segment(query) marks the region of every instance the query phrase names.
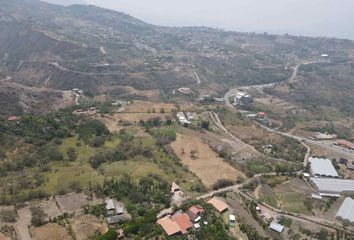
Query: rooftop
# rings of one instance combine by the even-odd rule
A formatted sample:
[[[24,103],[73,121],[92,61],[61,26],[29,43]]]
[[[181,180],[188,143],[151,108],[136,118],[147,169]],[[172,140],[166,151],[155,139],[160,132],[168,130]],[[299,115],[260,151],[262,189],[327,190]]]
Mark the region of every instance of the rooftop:
[[[207,202],[212,205],[216,208],[218,212],[222,212],[228,209],[228,205],[222,201],[214,197],[214,198],[211,199]]]
[[[180,187],[174,182],[173,181],[171,188],[171,193],[175,193],[173,192],[178,191],[180,190]]]
[[[336,218],[337,218],[342,221],[351,222],[349,223],[354,224],[354,200],[351,198],[347,197],[342,204],[337,214],[336,213]]]
[[[269,228],[275,231],[280,233],[283,232],[284,228],[284,226],[274,221],[270,224]]]
[[[167,234],[169,236],[171,236],[181,232],[182,229],[180,227],[177,223],[173,221],[168,217],[164,217],[164,218],[158,220],[157,222],[164,230]]]
[[[200,206],[198,205],[194,205],[190,207],[188,211],[196,215],[198,215],[202,213],[203,213],[204,209]]]
[[[115,205],[112,199],[108,199],[105,201],[106,205],[106,210],[114,210],[115,209]]]
[[[184,234],[188,232],[186,231],[194,226],[193,225],[188,215],[184,213],[175,213],[171,218],[171,220],[175,222],[180,228],[182,233]]]
[[[336,143],[340,145],[344,146],[348,148],[354,149],[354,144],[351,142],[344,140],[338,140]]]
[[[311,157],[310,156],[309,161],[311,164],[311,171],[312,175],[324,176],[329,177],[339,177],[339,176],[331,161],[332,160],[321,158],[315,158]]]
[[[309,179],[312,181],[316,187],[320,195],[325,196],[338,196],[343,192],[354,192],[354,180],[344,179],[323,178],[318,178],[314,177]]]

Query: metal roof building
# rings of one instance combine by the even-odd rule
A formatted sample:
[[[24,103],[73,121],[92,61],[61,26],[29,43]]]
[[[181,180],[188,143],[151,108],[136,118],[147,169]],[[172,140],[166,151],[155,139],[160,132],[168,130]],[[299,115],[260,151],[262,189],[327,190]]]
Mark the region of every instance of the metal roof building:
[[[270,224],[269,228],[279,233],[282,233],[284,229],[284,226],[274,221]]]
[[[349,224],[354,225],[354,200],[351,198],[347,197],[342,204],[336,216],[337,219]]]
[[[321,158],[314,158],[310,157],[309,159],[311,171],[311,174],[314,176],[334,177],[339,177],[339,176],[331,161],[332,160]]]
[[[311,179],[310,177],[310,182],[316,189],[318,193],[322,196],[332,196],[339,197],[341,193],[354,193],[354,180],[343,179],[325,178],[320,178],[312,177]]]

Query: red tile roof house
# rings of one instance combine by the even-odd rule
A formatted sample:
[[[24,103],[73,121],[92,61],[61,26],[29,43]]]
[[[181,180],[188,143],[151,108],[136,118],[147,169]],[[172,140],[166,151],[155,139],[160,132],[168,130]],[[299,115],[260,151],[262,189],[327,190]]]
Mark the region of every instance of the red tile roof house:
[[[179,225],[175,222],[171,220],[168,216],[167,216],[158,220],[157,222],[164,230],[168,236],[172,236],[181,233],[181,229]]]
[[[187,234],[189,229],[193,227],[193,225],[191,221],[190,220],[189,216],[185,213],[175,213],[171,218],[171,220],[175,222],[181,229],[181,233],[183,234]]]
[[[158,220],[157,223],[158,224],[162,227],[168,236],[172,236],[176,235],[180,233],[185,234],[187,234],[189,229],[193,227],[193,225],[188,215],[184,213],[180,212],[179,212],[170,217],[167,216],[163,218]]]
[[[194,222],[197,218],[201,216],[204,211],[204,210],[201,206],[197,205],[192,205],[194,206],[191,206],[187,212],[187,213],[191,220],[192,221]]]

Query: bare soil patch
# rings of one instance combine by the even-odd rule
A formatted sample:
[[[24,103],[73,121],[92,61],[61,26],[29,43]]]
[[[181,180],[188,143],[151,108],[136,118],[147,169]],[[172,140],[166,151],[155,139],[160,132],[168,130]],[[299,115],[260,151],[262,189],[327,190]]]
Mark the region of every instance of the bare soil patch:
[[[232,167],[221,158],[214,152],[210,149],[209,145],[205,143],[198,137],[190,135],[182,134],[178,133],[176,140],[171,145],[174,151],[177,155],[182,161],[182,163],[188,166],[189,170],[197,175],[201,180],[205,186],[209,188],[220,179],[228,179],[234,181],[239,176],[245,177],[243,173],[237,170]]]
[[[31,229],[32,237],[33,240],[72,240],[72,238],[68,233],[65,227],[63,227],[57,224],[50,223],[40,227],[36,227]]]
[[[102,234],[108,231],[108,228],[105,220],[101,220],[95,217],[96,216],[86,215],[82,215],[82,216],[75,218],[72,224],[72,228],[77,240],[84,240],[88,239],[98,233]]]
[[[50,198],[49,200],[44,200],[39,202],[38,206],[47,214],[48,220],[51,219],[52,219],[62,214],[62,213],[59,208],[54,198]]]
[[[29,227],[31,224],[31,211],[29,206],[22,208],[17,210],[18,216],[19,216],[18,221],[14,224],[15,228],[18,235],[21,240],[30,240],[31,238],[30,232],[29,231]]]
[[[8,237],[5,235],[1,233],[0,234],[0,240],[13,240],[9,237]]]
[[[59,206],[62,212],[69,213],[73,213],[77,214],[82,212],[82,207],[88,204],[93,205],[102,203],[102,200],[98,199],[95,199],[91,200],[87,198],[89,197],[82,193],[71,193],[64,195],[60,196],[56,196],[56,199]]]

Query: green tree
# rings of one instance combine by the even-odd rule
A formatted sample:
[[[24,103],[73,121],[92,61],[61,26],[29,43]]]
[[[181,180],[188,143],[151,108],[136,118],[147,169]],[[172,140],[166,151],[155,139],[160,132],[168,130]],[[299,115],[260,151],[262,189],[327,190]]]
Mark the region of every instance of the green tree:
[[[69,149],[68,147],[67,154],[69,161],[74,161],[76,160],[78,156],[77,157],[77,153],[75,149],[75,148],[70,147]]]

